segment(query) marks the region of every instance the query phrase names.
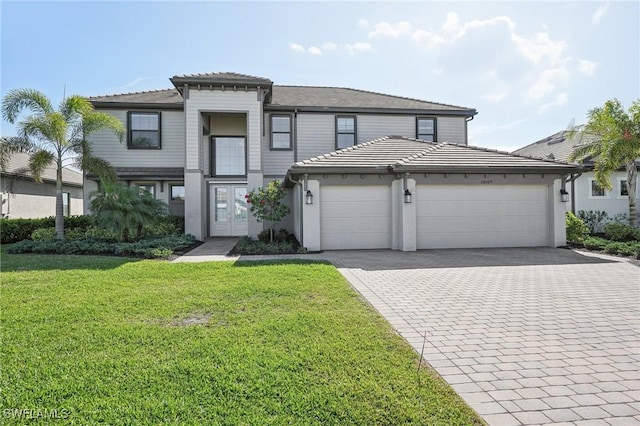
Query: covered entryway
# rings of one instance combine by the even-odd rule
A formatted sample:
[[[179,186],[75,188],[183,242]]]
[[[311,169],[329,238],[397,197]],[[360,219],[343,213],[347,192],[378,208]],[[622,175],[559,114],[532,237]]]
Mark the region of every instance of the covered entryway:
[[[418,185],[416,189],[416,210],[417,249],[452,248],[517,247],[549,246],[549,226],[548,185]]]
[[[212,184],[210,187],[210,236],[246,236],[248,233],[248,208],[245,196],[247,193],[247,188],[245,184],[236,185],[228,184]]]
[[[321,187],[320,224],[320,232],[321,246],[323,250],[338,249],[368,249],[389,248],[391,243],[390,196],[391,191],[389,185],[346,186],[334,185]]]

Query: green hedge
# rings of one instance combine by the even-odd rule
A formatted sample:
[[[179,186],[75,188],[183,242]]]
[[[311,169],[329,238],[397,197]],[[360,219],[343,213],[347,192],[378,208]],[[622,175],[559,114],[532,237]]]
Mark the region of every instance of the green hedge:
[[[38,229],[55,227],[55,217],[46,217],[48,218],[28,219],[0,219],[0,239],[1,243],[6,244],[29,239],[34,231]],[[86,229],[92,224],[91,217],[87,215],[75,216],[65,217],[65,230],[70,229]]]
[[[97,255],[111,255],[127,257],[156,258],[163,258],[187,250],[196,244],[195,238],[191,235],[182,235],[157,238],[148,238],[132,243],[115,243],[92,239],[70,240],[37,241],[25,240],[18,242],[7,249],[9,253],[68,254]]]
[[[2,244],[8,244],[32,238],[32,234],[37,230],[51,228],[55,228],[55,217],[46,217],[48,218],[28,219],[0,219],[0,240]],[[143,232],[145,236],[179,235],[184,234],[184,217],[176,216],[169,216],[160,223],[152,227],[145,227]],[[65,217],[65,236],[75,239],[82,238],[82,234],[86,231],[90,234],[96,232],[93,226],[93,217],[90,215],[75,216]],[[36,233],[38,239],[45,237],[49,231],[40,231]]]

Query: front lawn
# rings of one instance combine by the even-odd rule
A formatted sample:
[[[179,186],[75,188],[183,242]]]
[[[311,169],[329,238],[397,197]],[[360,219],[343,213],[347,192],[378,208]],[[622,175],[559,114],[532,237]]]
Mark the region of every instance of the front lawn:
[[[42,423],[103,424],[186,424],[247,425],[270,424],[364,425],[383,424],[466,425],[483,424],[458,396],[426,367],[417,372],[418,355],[350,287],[333,266],[319,263],[287,262],[255,264],[211,263],[179,263],[107,257],[9,255],[3,248],[0,308],[2,327],[0,391],[4,424],[32,423],[39,413]]]

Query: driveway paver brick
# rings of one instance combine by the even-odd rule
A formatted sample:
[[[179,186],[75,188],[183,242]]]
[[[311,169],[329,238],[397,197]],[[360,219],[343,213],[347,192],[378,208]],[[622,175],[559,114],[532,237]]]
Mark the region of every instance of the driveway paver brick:
[[[640,267],[627,260],[560,249],[534,248],[522,249],[435,250],[406,253],[385,250],[326,252],[321,255],[333,263],[351,283],[396,329],[420,353],[425,342],[429,350],[423,351],[423,357],[491,426],[548,424],[595,425],[640,424]]]

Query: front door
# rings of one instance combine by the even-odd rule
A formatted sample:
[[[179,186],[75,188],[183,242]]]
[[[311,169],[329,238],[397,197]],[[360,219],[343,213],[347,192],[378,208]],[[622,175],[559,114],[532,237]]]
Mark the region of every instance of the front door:
[[[210,198],[211,202],[210,213],[210,236],[244,236],[248,235],[248,206],[245,197],[247,193],[246,185],[215,184],[210,186]]]

